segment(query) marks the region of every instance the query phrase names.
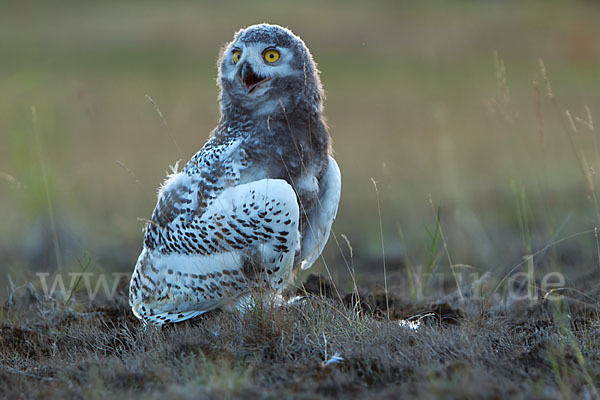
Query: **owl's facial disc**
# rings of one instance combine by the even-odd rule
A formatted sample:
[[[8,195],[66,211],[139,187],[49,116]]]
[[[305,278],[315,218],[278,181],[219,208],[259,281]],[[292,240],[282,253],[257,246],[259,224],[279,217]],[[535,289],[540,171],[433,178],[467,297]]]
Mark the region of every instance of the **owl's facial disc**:
[[[256,89],[266,82],[270,80],[270,78],[262,76],[254,71],[248,63],[244,62],[240,68],[239,73],[239,78],[241,82],[246,88],[247,94],[251,94]]]

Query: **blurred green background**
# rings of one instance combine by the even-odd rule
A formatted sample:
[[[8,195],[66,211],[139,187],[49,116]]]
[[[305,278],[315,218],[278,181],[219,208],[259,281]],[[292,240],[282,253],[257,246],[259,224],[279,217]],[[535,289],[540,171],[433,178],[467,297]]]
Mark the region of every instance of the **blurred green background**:
[[[341,281],[349,277],[346,261],[362,280],[381,279],[384,242],[388,273],[401,281],[421,267],[447,271],[450,262],[469,265],[469,271],[490,272],[499,278],[531,252],[564,238],[535,260],[540,272],[558,269],[575,277],[599,270],[594,227],[600,223],[594,205],[596,174],[600,166],[595,127],[589,126],[587,106],[592,116],[600,118],[600,6],[595,2],[526,2],[262,1],[245,2],[137,1],[124,2],[68,1],[11,1],[0,4],[0,297],[4,298],[8,273],[17,286],[35,278],[35,272],[56,270],[58,246],[62,271],[78,270],[88,257],[95,271],[131,271],[141,248],[143,220],[151,215],[158,188],[171,164],[195,154],[218,121],[216,61],[220,47],[241,27],[262,22],[284,24],[304,39],[318,63],[327,96],[325,109],[343,179],[343,194],[332,238],[323,255],[332,274]],[[556,100],[548,98],[538,59],[543,58]],[[448,253],[435,233],[438,206]],[[166,128],[146,95],[155,100],[168,124]],[[564,110],[572,113],[577,132],[573,132]],[[180,154],[169,135],[173,136],[184,154]]]

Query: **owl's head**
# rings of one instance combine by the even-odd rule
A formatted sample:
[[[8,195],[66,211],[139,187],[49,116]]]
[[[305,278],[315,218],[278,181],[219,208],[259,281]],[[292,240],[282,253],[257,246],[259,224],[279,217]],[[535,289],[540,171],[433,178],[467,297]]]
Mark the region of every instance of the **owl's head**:
[[[239,108],[256,116],[270,115],[280,109],[306,108],[320,114],[322,106],[322,90],[317,68],[308,49],[302,40],[288,29],[276,25],[260,24],[248,27],[237,32],[232,41],[222,49],[219,61],[219,78],[222,108]]]

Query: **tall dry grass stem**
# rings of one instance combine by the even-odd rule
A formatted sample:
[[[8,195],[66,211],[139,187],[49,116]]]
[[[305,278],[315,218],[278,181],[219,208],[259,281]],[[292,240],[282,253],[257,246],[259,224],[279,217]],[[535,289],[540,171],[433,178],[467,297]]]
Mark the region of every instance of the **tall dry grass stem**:
[[[389,302],[387,279],[386,261],[385,254],[385,248],[383,231],[380,201],[379,194],[376,181],[372,177],[371,180],[374,186],[377,200],[378,213],[380,233],[382,252],[383,271],[384,277],[384,286],[386,305],[387,317],[388,321],[390,319]]]
[[[464,299],[461,287],[458,276],[455,269],[455,265],[452,261],[448,248],[447,242],[444,234],[440,218],[438,213],[438,218],[436,218],[437,223],[440,234],[444,248],[444,252],[445,252],[453,275],[461,303],[464,303]],[[429,200],[430,206],[435,215],[436,211],[432,198],[429,195]]]
[[[169,125],[163,115],[163,114],[157,104],[147,93],[145,96],[147,100],[151,103],[154,109],[158,115],[166,129],[168,135],[172,141],[178,152],[180,158],[184,159],[183,153],[175,138],[173,133]]]
[[[574,136],[578,133],[577,128],[569,110],[567,110],[563,113],[554,94],[543,59],[538,60],[541,74],[546,86],[546,93],[559,119],[561,126],[567,137],[570,145],[577,160],[586,184],[586,188],[592,202],[598,221],[600,223],[600,206],[593,177],[593,169],[588,162],[583,147],[577,145]],[[591,117],[591,113],[587,107],[588,121],[579,118],[585,125],[593,127],[593,122]]]

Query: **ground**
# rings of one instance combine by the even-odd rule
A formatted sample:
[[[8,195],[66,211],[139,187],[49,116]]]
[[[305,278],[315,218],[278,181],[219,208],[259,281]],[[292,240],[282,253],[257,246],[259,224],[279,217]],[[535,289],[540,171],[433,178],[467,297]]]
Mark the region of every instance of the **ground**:
[[[331,398],[335,397],[392,398],[403,396],[414,398],[598,398],[593,383],[600,379],[600,316],[594,291],[553,301],[543,300],[494,305],[490,298],[474,299],[466,291],[462,300],[456,296],[447,303],[406,301],[400,298],[389,298],[389,320],[384,292],[358,289],[340,299],[328,279],[311,275],[297,291],[302,299],[281,308],[261,302],[245,314],[214,312],[192,321],[162,328],[144,327],[130,312],[123,292],[109,305],[81,305],[71,298],[68,304],[44,298],[31,287],[17,291],[3,310],[4,318],[0,339],[0,346],[4,361],[0,374],[0,396],[8,398],[199,398],[290,398]]]

